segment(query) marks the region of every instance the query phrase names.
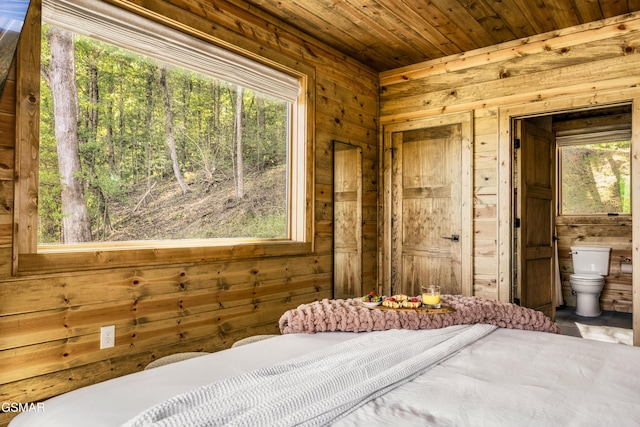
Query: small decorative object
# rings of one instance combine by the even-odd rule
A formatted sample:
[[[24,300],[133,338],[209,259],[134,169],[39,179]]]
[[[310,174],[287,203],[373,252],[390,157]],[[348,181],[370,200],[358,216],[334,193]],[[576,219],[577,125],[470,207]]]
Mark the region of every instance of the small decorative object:
[[[402,302],[409,300],[411,298],[407,295],[403,294],[397,294],[392,296],[392,299],[393,297],[395,301]]]
[[[440,287],[437,285],[430,285],[426,286],[422,286],[422,303],[424,307],[431,308],[440,308],[441,306],[440,291]]]
[[[394,296],[387,298],[383,301],[382,305],[385,307],[394,308],[400,308],[402,303],[396,300]]]
[[[409,299],[402,301],[402,307],[405,308],[411,308],[415,309],[420,307],[421,303],[419,299],[420,298],[414,297],[409,298]]]
[[[387,298],[383,301],[382,305],[385,307],[397,309],[404,308],[415,309],[420,307],[421,303],[418,297],[413,297],[403,294],[398,294]]]
[[[378,295],[373,291],[368,294],[362,297],[361,300],[362,304],[366,306],[367,307],[374,307],[378,306],[382,303],[383,297]]]

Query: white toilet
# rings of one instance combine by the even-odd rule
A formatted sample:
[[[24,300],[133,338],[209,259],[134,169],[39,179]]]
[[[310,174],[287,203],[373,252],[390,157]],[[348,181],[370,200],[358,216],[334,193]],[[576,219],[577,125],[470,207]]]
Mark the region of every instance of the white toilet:
[[[571,252],[573,261],[574,273],[570,275],[570,285],[576,297],[576,314],[585,317],[598,317],[601,313],[599,299],[605,283],[603,276],[608,276],[610,248],[602,247],[571,247]]]

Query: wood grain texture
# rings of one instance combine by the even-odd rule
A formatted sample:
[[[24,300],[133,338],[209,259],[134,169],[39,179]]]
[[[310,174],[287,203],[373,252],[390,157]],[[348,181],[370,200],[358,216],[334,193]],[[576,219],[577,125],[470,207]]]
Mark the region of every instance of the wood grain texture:
[[[612,248],[609,263],[609,275],[605,277],[605,286],[600,299],[602,309],[626,312],[631,312],[633,295],[632,288],[632,275],[621,274],[620,264],[627,258],[632,257],[632,220],[629,216],[615,217],[565,217],[556,219],[556,231],[559,238],[558,244],[559,262],[562,281],[563,297],[569,306],[575,306],[575,300],[569,282],[569,277],[573,272],[573,267],[570,246],[603,246]]]
[[[362,148],[334,141],[334,165],[333,169],[334,177],[333,210],[334,222],[333,232],[334,244],[334,298],[351,298],[358,297],[371,291],[363,289],[362,270],[363,260],[362,253],[363,247],[362,230],[363,215],[362,186]]]
[[[317,0],[313,1],[303,0],[230,0],[237,5],[246,9],[247,2],[253,10],[260,10],[288,22],[335,49],[381,72],[412,65],[424,61],[431,61],[454,55],[465,56],[467,52],[491,46],[533,38],[542,33],[557,34],[580,25],[591,25],[593,21],[620,16],[640,11],[639,2],[600,0],[583,1],[561,0],[546,0],[542,3],[525,0],[432,0],[427,2],[418,0]],[[211,10],[213,6],[203,2],[203,6]],[[183,3],[194,4],[191,0],[182,0]],[[224,12],[224,5],[215,4]]]
[[[458,283],[450,291],[469,295],[473,293],[472,279],[473,271],[471,254],[473,250],[474,233],[472,227],[472,206],[473,130],[473,118],[471,113],[462,113],[449,115],[434,116],[419,120],[385,125],[382,130],[381,153],[382,153],[380,198],[383,202],[379,221],[380,251],[379,275],[382,281],[383,293],[392,294],[392,286],[401,282],[401,270],[408,268],[416,272],[409,259],[403,260],[402,253],[404,235],[410,240],[415,232],[404,227],[405,217],[409,218],[407,224],[417,222],[418,229],[424,225],[425,230],[438,227],[439,217],[424,219],[426,211],[419,207],[410,213],[399,199],[405,190],[420,198],[431,193],[435,194],[443,190],[414,188],[410,185],[404,185],[405,179],[414,180],[419,183],[430,174],[430,169],[437,170],[438,166],[427,166],[423,173],[420,165],[408,165],[413,172],[406,179],[403,169],[403,134],[410,135],[423,129],[445,129],[449,126],[460,126],[460,137],[456,145],[458,169],[454,172],[441,165],[442,175],[460,176],[457,185],[459,217],[459,233],[445,233],[448,236],[455,234],[460,234],[459,248],[461,256],[452,262],[455,268],[435,266],[436,270],[440,268],[444,277],[448,272],[447,282]],[[433,152],[425,155],[418,150],[410,150],[409,158],[441,158]],[[449,280],[452,271],[457,271],[456,278]],[[418,200],[408,202],[413,206],[420,205]],[[414,250],[416,245],[409,245],[407,249]],[[442,240],[440,235],[437,240]]]
[[[377,282],[377,149],[378,77],[371,69],[273,17],[232,2],[168,1],[112,0],[113,4],[146,16],[203,39],[260,58],[270,64],[281,64],[309,77],[307,90],[309,150],[306,176],[310,190],[305,209],[311,225],[306,242],[243,242],[212,246],[198,242],[161,245],[151,248],[133,244],[89,250],[81,245],[62,251],[36,249],[29,225],[36,219],[37,159],[37,108],[32,108],[38,93],[34,85],[39,79],[39,19],[27,19],[17,58],[25,64],[18,71],[20,84],[0,99],[0,129],[18,129],[18,134],[2,140],[0,163],[7,166],[7,172],[0,171],[0,346],[0,401],[35,402],[79,387],[143,369],[150,361],[169,354],[187,351],[218,351],[249,335],[278,332],[277,321],[284,311],[304,303],[333,296],[333,189],[332,140],[339,139],[362,150],[362,285],[373,289]],[[99,328],[110,324],[116,325],[116,347],[99,351]],[[33,17],[39,16],[39,1],[31,0]],[[18,170],[32,171],[26,175],[17,174]],[[8,423],[8,415],[0,423]]]
[[[470,253],[465,285],[473,295],[508,301],[511,216],[510,202],[509,117],[637,100],[640,15],[624,13],[640,10],[640,2],[591,2],[545,1],[546,9],[525,0],[493,1],[404,1],[408,9],[398,10],[396,0],[295,1],[113,0],[109,2],[240,53],[260,56],[267,63],[296,69],[311,76],[307,97],[311,114],[308,126],[313,137],[311,189],[308,201],[313,242],[290,245],[230,245],[218,248],[184,247],[67,253],[36,253],[32,237],[35,229],[37,132],[34,86],[38,80],[39,0],[32,0],[33,10],[13,73],[0,102],[0,163],[7,166],[0,173],[0,367],[0,398],[5,401],[33,402],[80,387],[142,369],[155,358],[182,351],[214,351],[229,347],[235,340],[254,334],[277,332],[276,323],[282,312],[299,304],[333,296],[333,182],[331,142],[336,139],[362,148],[362,287],[383,289],[381,278],[389,268],[391,254],[377,252],[389,242],[390,193],[383,183],[390,176],[391,152],[383,143],[382,126],[411,123],[448,113],[465,112],[472,117],[466,172],[469,183]],[[630,312],[640,293],[632,294],[640,279],[622,274],[616,262],[630,252],[637,255],[640,236],[638,213],[634,224],[618,222],[561,224],[566,241],[605,242],[613,248],[611,272],[603,293],[603,308]],[[98,329],[105,324],[116,324],[116,348],[98,351]],[[570,261],[561,252],[563,292],[570,305],[572,300],[567,287]],[[634,102],[634,140],[639,139],[640,107]],[[636,344],[640,344],[640,317],[635,322]],[[633,160],[636,171],[640,157],[636,143]],[[640,197],[635,197],[633,211],[640,213]],[[0,424],[6,424],[12,415],[2,414]],[[14,168],[31,172],[19,175]]]
[[[473,291],[477,295],[509,301],[511,297],[511,220],[513,213],[511,206],[511,148],[510,117],[549,114],[559,111],[626,102],[637,97],[635,69],[640,61],[635,52],[639,41],[636,37],[640,21],[637,16],[626,16],[565,29],[556,32],[480,49],[387,71],[381,73],[380,122],[382,126],[395,126],[445,114],[470,110],[474,112],[473,177],[473,230],[474,234]],[[631,249],[631,225],[605,224],[594,227],[584,226],[585,239],[602,239],[625,253]],[[625,311],[630,311],[631,285],[628,279],[613,274],[609,282],[618,289],[612,293],[607,290],[603,295],[603,305]],[[564,285],[563,291],[569,304],[573,302]],[[566,237],[570,228],[581,227],[576,225],[563,228]],[[381,200],[385,194],[381,189]]]

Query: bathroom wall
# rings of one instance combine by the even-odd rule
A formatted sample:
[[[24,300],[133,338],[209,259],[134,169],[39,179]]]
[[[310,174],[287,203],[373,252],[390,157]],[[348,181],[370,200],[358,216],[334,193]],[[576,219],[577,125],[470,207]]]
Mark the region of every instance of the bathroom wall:
[[[568,277],[574,272],[570,246],[598,246],[611,248],[609,267],[609,275],[605,277],[605,286],[601,295],[600,304],[603,310],[626,312],[632,312],[632,274],[621,272],[621,263],[632,257],[632,219],[630,214],[618,216],[598,215],[568,216],[556,216],[556,231],[559,238],[558,245],[563,298],[567,306],[576,307],[576,297],[572,293]],[[632,118],[629,104],[600,109],[592,109],[587,112],[555,115],[553,121],[553,129],[557,136],[562,134],[569,135],[577,140],[589,138],[593,135],[599,135],[599,139],[605,138],[616,129],[631,129]]]
[[[603,310],[626,312],[632,312],[632,274],[621,273],[621,262],[632,255],[632,221],[630,217],[618,217],[594,216],[588,217],[570,216],[556,218],[557,234],[559,238],[558,245],[558,256],[562,282],[562,291],[565,304],[572,307],[576,306],[576,298],[571,292],[569,277],[573,272],[572,259],[570,253],[570,246],[602,246],[611,248],[609,268],[609,275],[605,277],[605,286],[600,298],[600,303]]]

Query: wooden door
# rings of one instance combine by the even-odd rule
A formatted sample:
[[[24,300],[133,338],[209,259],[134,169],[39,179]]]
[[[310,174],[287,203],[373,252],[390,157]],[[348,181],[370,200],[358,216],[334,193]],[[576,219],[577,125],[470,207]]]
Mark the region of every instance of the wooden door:
[[[536,124],[530,119],[516,121],[515,132],[520,141],[520,147],[516,152],[518,168],[518,177],[517,218],[519,215],[519,226],[516,230],[517,242],[517,280],[520,305],[539,310],[553,318],[555,314],[555,267],[553,233],[554,211],[553,207],[554,191],[555,143],[551,132]]]
[[[392,178],[391,253],[391,293],[420,294],[420,285],[439,284],[443,293],[462,294],[461,275],[461,239],[462,231],[461,172],[462,128],[460,122],[446,125],[392,133]]]
[[[362,148],[343,143],[335,142],[334,147],[334,298],[349,298],[358,297],[371,291],[362,289]]]

